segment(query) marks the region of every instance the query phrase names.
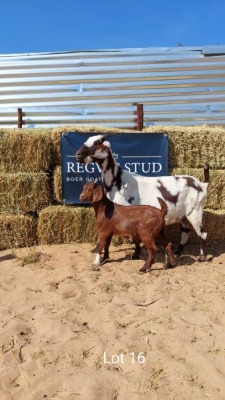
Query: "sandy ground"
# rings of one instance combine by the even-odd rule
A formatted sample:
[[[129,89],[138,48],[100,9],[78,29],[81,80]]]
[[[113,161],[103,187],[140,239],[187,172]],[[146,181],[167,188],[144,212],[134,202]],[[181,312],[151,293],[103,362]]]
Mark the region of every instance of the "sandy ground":
[[[53,399],[68,400],[105,400],[208,399],[225,399],[225,246],[216,246],[209,251],[215,256],[211,262],[198,263],[196,248],[188,247],[186,254],[179,259],[177,268],[162,271],[163,254],[159,252],[152,273],[142,274],[138,272],[144,261],[130,261],[132,246],[111,247],[111,261],[95,271],[91,266],[94,257],[90,250],[92,246],[88,244],[68,245],[40,246],[36,248],[0,252],[0,320],[1,324],[0,345],[0,400],[30,400]],[[36,262],[27,263],[26,255],[37,258]]]

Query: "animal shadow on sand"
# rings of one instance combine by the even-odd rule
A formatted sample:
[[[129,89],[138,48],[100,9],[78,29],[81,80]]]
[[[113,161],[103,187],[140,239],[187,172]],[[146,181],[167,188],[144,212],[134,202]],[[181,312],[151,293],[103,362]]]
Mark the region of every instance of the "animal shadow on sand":
[[[7,254],[3,256],[0,256],[0,262],[1,262],[14,259],[17,257],[12,254]]]
[[[199,250],[197,246],[191,245],[187,245],[186,251],[180,256],[175,256],[176,260],[176,265],[172,268],[168,268],[169,270],[193,265],[198,262]],[[132,260],[132,247],[129,247],[121,249],[115,249],[111,251],[111,254],[117,254],[121,252],[127,252],[126,256],[116,258],[114,259],[110,257],[104,264],[115,263],[121,262],[127,260],[131,261],[133,264],[136,260]],[[151,271],[162,269],[164,269],[165,259],[165,254],[162,248],[159,248],[156,253],[155,260],[152,266]],[[216,250],[213,246],[213,248],[210,247],[207,252],[208,254],[206,262],[202,263],[202,265],[205,265],[212,261],[213,257],[218,255],[222,251]],[[142,248],[140,260],[145,260],[147,255],[144,245]],[[154,263],[159,263],[162,265],[161,268],[154,268]]]

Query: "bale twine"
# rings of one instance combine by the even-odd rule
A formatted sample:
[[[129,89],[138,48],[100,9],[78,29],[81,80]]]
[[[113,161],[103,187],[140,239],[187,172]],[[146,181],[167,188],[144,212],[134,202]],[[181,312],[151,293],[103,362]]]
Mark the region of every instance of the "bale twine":
[[[0,214],[0,250],[8,249],[12,248],[25,247],[33,246],[36,242],[36,221],[34,217],[23,215],[16,215],[12,214],[10,215],[4,214]]]
[[[44,173],[14,173],[0,173],[0,212],[19,212],[21,211],[26,212],[37,211],[50,204],[51,198],[48,176]]]
[[[210,170],[210,182],[208,187],[208,191],[207,200],[205,207],[211,209],[225,209],[225,170]],[[204,178],[203,168],[199,169],[195,168],[174,168],[169,171],[171,175],[189,175],[193,176],[197,178],[203,182]]]
[[[44,209],[40,212],[38,223],[38,236],[40,244],[60,244],[64,243],[87,242],[95,242],[97,238],[95,228],[95,220],[93,208],[83,207],[59,206],[51,206]]]

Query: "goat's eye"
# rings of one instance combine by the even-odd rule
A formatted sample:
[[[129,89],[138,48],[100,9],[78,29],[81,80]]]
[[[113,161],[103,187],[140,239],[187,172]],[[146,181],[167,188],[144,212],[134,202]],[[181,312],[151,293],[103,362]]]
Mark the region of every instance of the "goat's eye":
[[[100,139],[96,141],[93,143],[96,145],[102,144],[103,143],[103,139]]]

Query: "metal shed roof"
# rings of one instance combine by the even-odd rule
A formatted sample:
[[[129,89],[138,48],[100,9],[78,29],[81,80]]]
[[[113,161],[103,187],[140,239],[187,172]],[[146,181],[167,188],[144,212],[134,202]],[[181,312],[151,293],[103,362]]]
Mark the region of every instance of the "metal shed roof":
[[[191,125],[196,124],[225,125],[225,45],[200,47],[173,47],[100,50],[94,51],[77,51],[57,53],[41,53],[0,55],[0,127],[17,127],[17,108],[23,108],[23,127],[50,127],[62,125],[98,125],[125,128],[136,128],[136,103],[143,103],[144,109],[144,125]]]

